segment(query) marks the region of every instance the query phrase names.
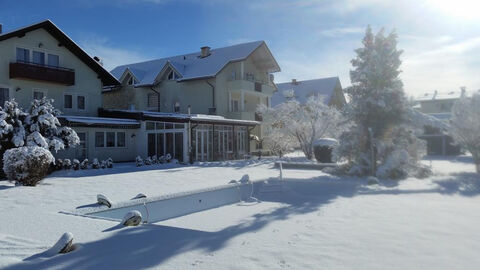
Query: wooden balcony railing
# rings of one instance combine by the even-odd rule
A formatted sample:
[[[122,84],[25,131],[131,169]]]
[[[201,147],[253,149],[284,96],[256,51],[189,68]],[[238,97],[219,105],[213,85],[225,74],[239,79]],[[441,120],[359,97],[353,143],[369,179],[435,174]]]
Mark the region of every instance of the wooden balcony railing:
[[[61,67],[56,67],[38,64],[29,62],[18,61],[16,62],[10,63],[9,70],[9,75],[11,79],[18,78],[36,80],[57,83],[67,85],[75,85],[75,70]]]

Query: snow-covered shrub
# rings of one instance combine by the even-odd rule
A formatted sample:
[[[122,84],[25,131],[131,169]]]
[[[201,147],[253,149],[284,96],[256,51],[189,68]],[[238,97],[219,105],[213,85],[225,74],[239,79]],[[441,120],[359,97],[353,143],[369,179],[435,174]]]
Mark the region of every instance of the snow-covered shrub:
[[[143,159],[139,156],[137,156],[135,160],[137,168],[138,167],[143,166]]]
[[[172,159],[171,158],[170,163],[175,164],[179,164],[179,160],[177,159]]]
[[[363,47],[356,50],[357,57],[351,61],[354,69],[350,71],[352,86],[346,89],[350,99],[345,111],[347,119],[351,124],[350,128],[340,136],[340,145],[334,151],[336,157],[342,158],[348,162],[347,173],[358,175],[370,175],[382,178],[401,178],[413,174],[422,169],[419,161],[423,152],[424,144],[415,134],[417,130],[408,102],[403,90],[403,84],[399,77],[400,57],[402,51],[397,49],[397,35],[393,32],[385,37],[383,29],[374,36],[369,26],[363,41]]]
[[[333,158],[332,156],[333,150],[336,145],[338,145],[338,141],[334,139],[328,138],[325,138],[315,141],[314,146],[314,155],[317,162],[322,163],[329,163],[333,162]]]
[[[144,165],[151,165],[152,164],[152,160],[151,157],[147,157],[144,161]]]
[[[107,166],[107,162],[104,160],[103,159],[100,163],[100,168],[105,169]]]
[[[100,168],[100,164],[97,158],[94,158],[92,164],[92,169],[98,169]]]
[[[471,153],[475,163],[477,173],[480,173],[480,123],[479,125],[480,117],[480,93],[476,93],[469,97],[463,97],[454,104],[452,111],[452,118],[450,121],[450,128],[449,133],[455,141]]]
[[[63,160],[61,159],[56,159],[55,164],[55,170],[59,170],[63,169]]]
[[[151,158],[152,164],[157,164],[158,163],[158,159],[156,155],[153,155]]]
[[[89,162],[88,159],[85,159],[81,162],[80,167],[82,170],[88,169]]]
[[[111,158],[109,158],[106,160],[107,164],[107,168],[113,168],[113,159]]]
[[[54,158],[49,150],[36,146],[27,146],[25,147],[13,148],[6,151],[3,157],[3,169],[6,175],[9,180],[14,180],[26,186],[34,186],[47,175],[50,164],[54,162]]]
[[[68,170],[71,169],[72,165],[71,160],[69,159],[64,159],[63,162],[64,169]]]
[[[333,106],[329,106],[325,101],[323,96],[311,96],[304,105],[293,98],[272,108],[269,108],[262,104],[257,108],[257,112],[261,114],[263,118],[263,123],[267,132],[267,142],[268,140],[276,153],[285,151],[292,146],[292,142],[286,139],[294,140],[304,153],[308,159],[313,159],[313,148],[315,140],[324,137],[337,137],[341,131],[342,116],[338,110]]]
[[[165,162],[170,162],[172,158],[172,156],[168,153],[167,153],[164,158]]]
[[[14,100],[6,101],[0,109],[0,156],[9,149],[17,147],[28,146],[38,146],[52,151],[56,151],[79,145],[79,139],[74,130],[68,127],[62,127],[57,117],[60,115],[60,111],[56,110],[52,104],[52,100],[44,98],[32,101],[28,111],[23,111]]]
[[[77,159],[73,159],[73,169],[75,170],[79,170],[80,168],[80,161]]]
[[[165,157],[164,156],[160,156],[158,159],[158,163],[162,164],[166,162],[165,159]]]

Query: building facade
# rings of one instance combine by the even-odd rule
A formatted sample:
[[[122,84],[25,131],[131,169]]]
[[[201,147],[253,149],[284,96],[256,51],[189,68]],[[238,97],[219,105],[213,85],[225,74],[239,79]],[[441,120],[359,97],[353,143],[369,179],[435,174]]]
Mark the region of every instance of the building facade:
[[[452,116],[452,107],[457,100],[466,94],[465,88],[461,88],[460,91],[453,91],[445,93],[441,93],[437,91],[423,94],[415,98],[415,102],[416,104],[414,108],[423,113],[427,114],[444,121],[449,121]],[[451,137],[445,134],[440,130],[436,128],[425,126],[423,135],[420,137],[427,141],[427,155],[457,155],[461,153],[460,146],[456,145]]]
[[[163,155],[174,152],[178,160],[180,150],[188,154],[188,160],[197,161],[224,160],[242,158],[251,152],[259,151],[256,141],[249,139],[261,137],[261,125],[255,112],[259,104],[270,106],[272,94],[276,91],[272,73],[280,70],[279,66],[263,40],[215,49],[203,46],[199,52],[192,53],[121,66],[112,70],[112,74],[121,82],[121,86],[103,91],[103,115],[110,117],[133,118],[141,120],[145,127],[141,135],[145,155]],[[180,146],[183,137],[184,144]]]

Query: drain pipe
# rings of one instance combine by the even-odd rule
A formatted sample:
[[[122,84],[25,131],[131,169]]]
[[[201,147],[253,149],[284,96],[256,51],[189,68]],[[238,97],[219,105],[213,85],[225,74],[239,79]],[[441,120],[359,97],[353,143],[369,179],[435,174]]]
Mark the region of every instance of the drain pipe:
[[[211,84],[207,79],[206,82],[212,89],[212,108],[215,108],[215,86]]]

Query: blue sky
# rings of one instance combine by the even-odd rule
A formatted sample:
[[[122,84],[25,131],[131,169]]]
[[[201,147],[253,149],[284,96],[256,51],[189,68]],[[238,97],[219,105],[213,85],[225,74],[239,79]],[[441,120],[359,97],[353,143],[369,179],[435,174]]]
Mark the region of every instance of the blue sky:
[[[388,32],[395,28],[399,36],[399,48],[404,50],[402,72],[406,92],[410,95],[436,90],[443,91],[456,90],[465,85],[469,91],[480,89],[480,17],[476,13],[480,8],[480,4],[470,0],[416,0],[391,1],[387,0],[336,0],[331,1],[313,0],[257,0],[253,1],[213,0],[104,0],[32,1],[0,0],[0,22],[7,31],[49,18],[89,53],[103,58],[106,67],[110,69],[117,65],[197,51],[205,45],[215,48],[255,40],[265,40],[282,68],[282,72],[275,74],[276,82],[283,82],[295,78],[302,80],[331,76],[339,76],[344,87],[349,85],[350,60],[355,56],[353,50],[359,46],[365,28],[369,23],[376,32],[383,26]]]

